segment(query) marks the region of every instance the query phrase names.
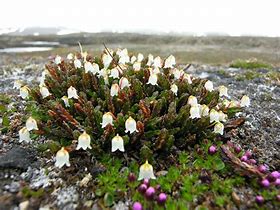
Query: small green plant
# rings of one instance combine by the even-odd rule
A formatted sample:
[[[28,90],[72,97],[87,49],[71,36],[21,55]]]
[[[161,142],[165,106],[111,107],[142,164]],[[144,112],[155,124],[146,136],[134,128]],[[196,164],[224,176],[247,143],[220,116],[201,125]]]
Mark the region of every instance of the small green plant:
[[[258,59],[253,59],[245,60],[240,59],[233,61],[230,65],[230,67],[236,68],[249,69],[260,69],[262,68],[267,69],[271,69],[272,67],[271,65],[257,60]]]

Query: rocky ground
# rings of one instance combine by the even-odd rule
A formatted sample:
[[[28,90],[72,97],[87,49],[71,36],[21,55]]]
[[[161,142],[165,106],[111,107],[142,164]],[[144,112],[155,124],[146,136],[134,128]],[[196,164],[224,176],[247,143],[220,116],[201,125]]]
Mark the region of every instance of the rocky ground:
[[[30,85],[34,85],[38,82],[38,78],[43,70],[48,58],[38,57],[1,55],[0,62],[0,93],[9,95],[11,99],[10,106],[16,108],[17,111],[10,117],[10,121],[13,125],[11,131],[4,134],[0,132],[0,209],[24,209],[25,205],[29,205],[28,209],[74,209],[81,206],[81,202],[90,209],[98,209],[94,201],[94,196],[86,189],[81,188],[81,183],[69,180],[65,175],[66,171],[62,171],[58,170],[53,167],[53,159],[41,156],[34,145],[18,144],[18,128],[21,124],[19,119],[25,114],[24,103],[18,96],[19,92],[13,89],[13,80],[18,79],[26,81]],[[239,128],[237,132],[231,133],[232,140],[242,146],[243,148],[253,150],[257,161],[267,164],[271,170],[280,170],[280,81],[269,76],[271,70],[263,69],[253,70],[257,72],[255,76],[248,78],[244,76],[248,70],[235,68],[231,68],[227,66],[194,65],[187,70],[190,74],[212,80],[215,86],[223,84],[228,87],[230,96],[234,98],[240,98],[243,94],[247,94],[251,99],[251,105],[242,115],[246,116],[246,123]],[[84,167],[69,172],[82,177],[90,172],[93,177],[103,169],[92,165],[91,169]],[[112,208],[117,209],[128,209],[128,203],[123,202],[119,202]],[[280,69],[275,68],[273,72],[279,75]],[[93,160],[89,159],[83,159],[91,165]],[[49,192],[49,186],[53,186],[56,190]],[[45,193],[42,196],[38,190],[43,189]],[[30,199],[25,199],[28,193],[32,195]],[[246,193],[246,189],[237,189]],[[242,208],[246,209],[246,205]]]

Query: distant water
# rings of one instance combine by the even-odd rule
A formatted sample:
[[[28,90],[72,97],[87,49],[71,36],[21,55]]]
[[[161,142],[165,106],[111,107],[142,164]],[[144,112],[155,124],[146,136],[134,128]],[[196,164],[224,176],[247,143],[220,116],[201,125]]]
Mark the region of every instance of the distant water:
[[[0,53],[20,53],[33,52],[48,51],[53,49],[53,47],[15,47],[13,48],[8,48],[0,49]]]
[[[50,46],[59,46],[60,44],[59,42],[55,42],[43,41],[23,41],[25,42],[21,42],[26,45],[41,46],[39,45],[43,46],[41,45]]]

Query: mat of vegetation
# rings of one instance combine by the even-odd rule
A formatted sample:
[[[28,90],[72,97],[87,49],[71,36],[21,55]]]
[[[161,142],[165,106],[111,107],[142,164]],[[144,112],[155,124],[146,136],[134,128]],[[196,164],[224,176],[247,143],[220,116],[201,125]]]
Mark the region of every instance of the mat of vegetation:
[[[215,87],[223,85],[227,86],[229,94],[232,98],[238,98],[245,94],[251,98],[251,105],[241,113],[236,114],[224,124],[225,134],[209,138],[204,137],[179,148],[177,144],[166,151],[157,151],[156,147],[150,147],[154,154],[158,154],[151,159],[156,179],[138,181],[139,168],[143,162],[140,151],[135,151],[136,155],[119,153],[113,155],[108,151],[96,157],[90,151],[76,150],[71,151],[71,165],[60,169],[54,166],[55,154],[60,148],[62,143],[39,132],[35,132],[30,135],[31,143],[19,143],[18,131],[25,125],[25,121],[30,114],[28,103],[19,96],[19,90],[13,89],[14,81],[19,79],[25,81],[29,87],[36,87],[40,82],[40,78],[48,59],[40,57],[19,56],[15,57],[7,56],[1,62],[0,80],[1,84],[0,112],[1,116],[0,163],[0,209],[12,209],[18,205],[22,209],[40,209],[150,209],[279,209],[279,179],[278,175],[280,166],[279,142],[280,132],[280,111],[279,69],[261,62],[240,60],[224,66],[197,65],[177,67],[183,69],[187,68],[185,72],[199,78],[203,81],[211,80]],[[144,152],[144,157],[150,160]]]

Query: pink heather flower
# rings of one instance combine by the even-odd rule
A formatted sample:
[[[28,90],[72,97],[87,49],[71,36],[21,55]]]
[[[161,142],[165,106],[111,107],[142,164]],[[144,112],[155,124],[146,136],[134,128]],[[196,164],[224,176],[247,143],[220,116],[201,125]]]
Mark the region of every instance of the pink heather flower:
[[[211,156],[212,155],[216,153],[217,151],[216,147],[212,145],[212,146],[209,147],[208,152]]]
[[[147,189],[147,185],[143,184],[142,184],[138,187],[138,191],[142,194],[144,194],[145,193]]]
[[[270,183],[268,179],[263,179],[261,182],[261,184],[263,187],[268,188],[270,185]]]
[[[161,189],[161,185],[159,184],[157,184],[155,188],[157,190],[155,191],[160,191]]]
[[[255,159],[251,159],[249,160],[250,164],[255,165],[256,164],[256,160]]]
[[[241,151],[241,147],[239,146],[235,146],[234,149],[235,153],[239,154]]]
[[[273,183],[277,186],[280,186],[280,178],[277,178],[275,182]]]
[[[280,201],[280,194],[276,196],[277,200]]]
[[[247,150],[244,155],[248,157],[246,158],[250,158],[252,155],[251,151]]]
[[[243,162],[246,162],[248,159],[248,157],[244,155],[245,156],[242,156],[240,160]]]
[[[145,195],[145,197],[150,200],[152,200],[154,198],[155,192],[155,188],[154,187],[150,187],[146,190]]]
[[[260,195],[256,196],[255,200],[257,204],[262,204],[264,202],[264,198]]]
[[[167,195],[164,193],[160,193],[157,199],[157,201],[159,205],[163,205],[165,203],[167,199]]]
[[[133,205],[132,209],[135,210],[143,210],[143,208],[140,202],[135,202]]]
[[[267,167],[265,165],[262,165],[258,166],[258,168],[259,172],[264,173],[267,171]]]
[[[277,171],[273,171],[271,174],[272,177],[276,179],[279,178],[280,178],[280,173]]]
[[[143,181],[143,185],[144,184],[147,186],[149,186],[149,179],[145,178]]]

